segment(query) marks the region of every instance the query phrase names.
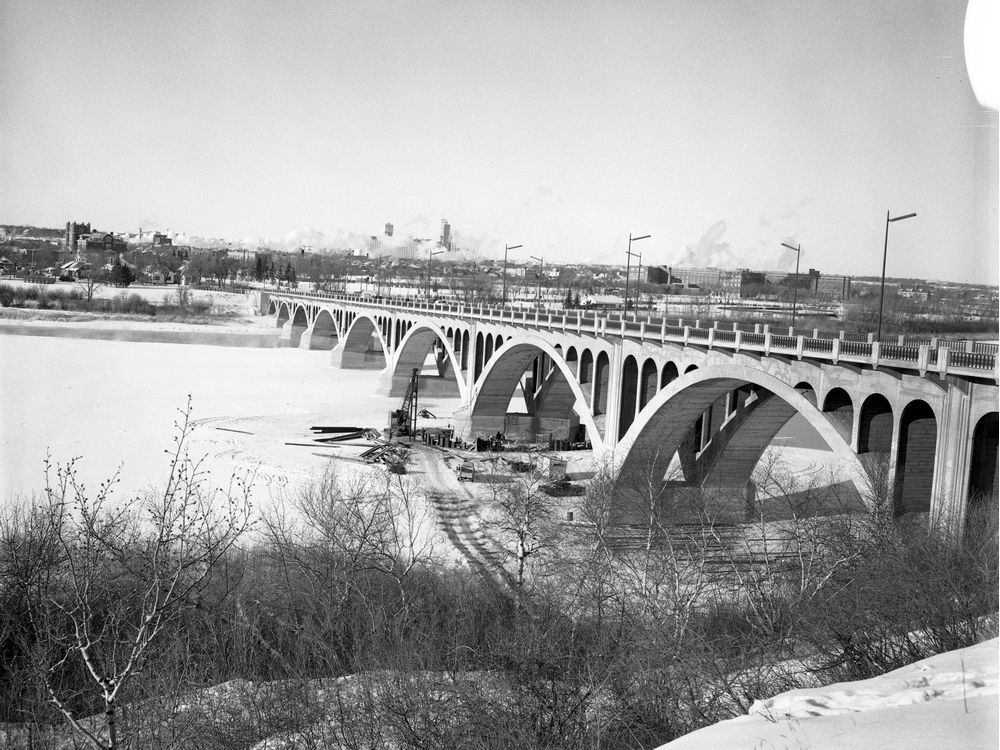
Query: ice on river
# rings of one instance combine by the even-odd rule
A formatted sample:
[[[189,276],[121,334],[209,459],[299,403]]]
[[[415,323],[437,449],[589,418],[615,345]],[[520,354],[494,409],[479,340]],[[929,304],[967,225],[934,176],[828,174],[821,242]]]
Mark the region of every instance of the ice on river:
[[[120,493],[132,493],[164,483],[177,420],[190,394],[195,428],[189,445],[192,457],[204,457],[204,467],[211,471],[213,486],[225,486],[233,470],[256,472],[256,504],[283,497],[324,470],[330,456],[351,456],[351,449],[285,445],[311,442],[311,424],[384,427],[389,409],[397,408],[399,399],[376,395],[377,373],[330,367],[330,352],[293,349],[262,349],[9,335],[0,335],[0,499],[27,496],[44,488],[44,460],[47,454],[60,463],[79,456],[78,475],[92,488],[120,468]],[[437,415],[449,415],[458,404],[456,399],[421,402]]]
[[[177,422],[190,394],[195,428],[189,446],[192,457],[203,458],[215,486],[226,486],[233,471],[254,471],[256,505],[285,497],[323,471],[332,456],[349,459],[338,463],[341,471],[350,471],[361,448],[291,445],[312,442],[311,424],[383,428],[390,410],[399,407],[399,399],[376,395],[378,372],[332,368],[329,352],[289,348],[267,349],[0,334],[0,500],[35,494],[44,487],[44,461],[47,454],[60,464],[79,456],[78,474],[90,488],[120,470],[119,493],[132,493],[164,483]],[[782,450],[782,460],[799,478],[815,476],[820,483],[829,481],[832,453],[807,440],[810,427],[793,419],[774,442],[776,446],[792,441],[802,447]],[[429,399],[420,404],[447,422],[459,405],[458,399]]]

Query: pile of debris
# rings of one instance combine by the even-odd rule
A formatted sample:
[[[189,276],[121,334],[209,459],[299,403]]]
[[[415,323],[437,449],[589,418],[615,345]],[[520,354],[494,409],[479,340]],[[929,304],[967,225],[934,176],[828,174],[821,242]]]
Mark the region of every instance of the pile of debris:
[[[380,439],[377,444],[364,451],[360,457],[366,464],[384,463],[392,473],[405,474],[409,451],[404,444]]]

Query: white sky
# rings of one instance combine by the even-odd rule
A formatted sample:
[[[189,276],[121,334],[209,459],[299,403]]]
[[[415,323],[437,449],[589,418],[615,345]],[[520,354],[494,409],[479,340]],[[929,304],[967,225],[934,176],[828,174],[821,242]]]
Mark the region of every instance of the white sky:
[[[228,238],[279,237],[303,228],[376,234],[387,220],[419,236],[437,236],[441,218],[451,220],[457,240],[496,255],[506,241],[548,261],[590,260],[623,263],[628,233],[654,235],[640,244],[644,264],[686,261],[727,266],[786,267],[795,254],[781,255],[781,240],[803,244],[802,265],[830,273],[879,274],[886,213],[919,215],[890,227],[888,274],[997,283],[997,113],[976,103],[963,56],[964,2],[952,0],[760,0],[465,2],[49,2],[0,1],[0,222],[58,226],[72,218],[121,232],[153,227]]]

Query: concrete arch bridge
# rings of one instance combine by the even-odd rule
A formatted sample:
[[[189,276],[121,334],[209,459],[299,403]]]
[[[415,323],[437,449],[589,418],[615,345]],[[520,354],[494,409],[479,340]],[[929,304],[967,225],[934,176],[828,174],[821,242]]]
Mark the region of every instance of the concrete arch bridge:
[[[827,443],[859,493],[882,481],[891,486],[896,513],[922,513],[959,535],[971,506],[997,503],[998,371],[997,345],[931,339],[876,341],[870,336],[825,338],[816,331],[773,330],[768,326],[600,314],[584,311],[552,312],[338,295],[260,291],[259,311],[274,317],[281,336],[296,346],[331,350],[332,365],[379,371],[379,391],[401,396],[414,368],[420,369],[420,392],[461,398],[458,433],[468,438],[503,433],[528,439],[588,440],[598,456],[610,456],[623,467],[619,475],[667,481],[668,466],[680,464],[681,482],[688,487],[744,490],[759,459],[778,431],[795,415],[801,415]]]

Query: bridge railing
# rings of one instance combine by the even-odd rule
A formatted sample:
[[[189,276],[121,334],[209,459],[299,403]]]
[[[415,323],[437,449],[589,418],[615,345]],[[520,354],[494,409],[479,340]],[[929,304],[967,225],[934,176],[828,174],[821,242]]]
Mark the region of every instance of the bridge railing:
[[[733,331],[728,331],[723,329],[715,330],[714,337],[714,342],[723,343],[735,343],[737,334]]]
[[[983,352],[971,352],[948,350],[948,363],[960,367],[965,367],[977,369],[988,369],[995,366],[996,354],[991,354]]]
[[[812,352],[828,353],[832,353],[834,346],[834,340],[830,339],[808,338],[804,340],[804,350]]]
[[[907,361],[918,362],[920,347],[894,345],[888,344],[881,344],[879,352],[882,358],[900,361]]]
[[[872,344],[865,342],[843,340],[840,344],[839,350],[842,355],[852,355],[856,357],[870,357],[872,352]]]
[[[793,349],[792,350],[797,349],[797,338],[785,335],[771,335],[771,348]]]
[[[467,318],[499,323],[510,323],[537,329],[577,331],[596,335],[627,338],[634,340],[766,352],[777,350],[811,358],[836,361],[843,360],[877,366],[893,366],[938,372],[991,377],[997,381],[998,343],[935,338],[888,338],[881,342],[874,341],[874,335],[840,332],[837,337],[821,337],[815,328],[806,336],[787,328],[789,334],[772,332],[770,324],[724,324],[714,320],[709,328],[702,325],[703,321],[677,319],[678,326],[670,323],[676,319],[646,315],[599,314],[580,310],[554,313],[538,308],[495,308],[479,305],[433,302],[410,298],[384,298],[332,293],[278,291],[270,295],[316,300],[340,301],[361,306]]]

